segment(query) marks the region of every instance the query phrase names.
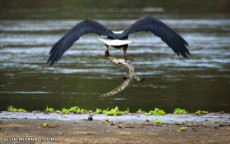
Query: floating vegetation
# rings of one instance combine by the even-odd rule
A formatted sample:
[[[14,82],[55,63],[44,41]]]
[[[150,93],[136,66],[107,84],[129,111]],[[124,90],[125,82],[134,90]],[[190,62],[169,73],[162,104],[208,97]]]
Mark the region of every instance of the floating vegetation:
[[[53,108],[51,108],[47,106],[45,110],[47,112],[52,112],[50,113],[55,112],[55,109]]]
[[[109,110],[109,108],[105,109],[107,110],[102,110],[102,113],[107,115],[110,116],[115,116],[129,113],[129,109],[127,107],[127,109],[123,111],[119,110],[118,106],[117,105],[116,107]]]
[[[96,108],[95,114],[102,114],[102,109]]]
[[[56,110],[53,108],[47,106],[45,110],[46,112],[50,112],[53,113],[53,112],[66,114],[73,113],[78,113],[79,114],[93,112],[90,110],[81,109],[80,107],[76,106],[70,107],[69,109],[67,108],[62,108],[62,110]]]
[[[11,112],[26,112],[26,110],[21,108],[18,109],[12,106],[9,106],[7,110]]]
[[[187,111],[184,109],[179,108],[175,108],[174,110],[174,114],[187,114]]]
[[[156,119],[155,118],[154,123],[159,124],[167,124],[163,121],[158,119]]]
[[[160,115],[165,115],[166,114],[164,110],[157,108],[153,109],[155,110],[149,110],[149,112],[146,112],[140,109],[138,109],[137,113],[149,115],[155,115],[153,116]]]
[[[210,112],[206,111],[198,110],[195,112],[195,115],[201,116],[200,115],[208,114]]]
[[[165,111],[161,109],[157,108],[153,109],[155,110],[151,110],[147,113],[144,114],[149,115],[155,115],[153,116],[160,115],[165,115]]]
[[[117,105],[115,108],[108,109],[110,108],[105,109],[105,110],[98,108],[97,107],[95,111],[89,110],[88,110],[81,108],[78,106],[73,106],[69,108],[63,108],[60,110],[55,110],[55,108],[50,107],[46,106],[45,111],[45,112],[56,113],[68,114],[71,113],[81,114],[86,113],[103,114],[105,114],[109,116],[115,116],[124,114],[128,114],[129,112],[129,108],[123,111],[119,109]],[[158,108],[153,109],[155,110],[150,110],[147,112],[141,109],[138,109],[136,113],[148,115],[152,115],[155,116],[160,115],[164,115],[167,113],[163,110]],[[15,108],[15,107],[10,105],[7,109],[7,111],[14,112],[26,112],[26,110],[22,108]],[[174,110],[174,114],[187,114],[188,112],[184,109],[179,108],[175,108]],[[210,112],[206,111],[198,110],[193,114],[200,116],[201,115],[207,114]],[[217,121],[216,123],[218,123]]]
[[[74,106],[72,107],[68,108],[70,109],[62,108],[62,113],[64,114],[68,114],[72,112],[73,113],[82,114],[83,113],[87,113],[87,110],[79,108],[78,106]]]
[[[186,131],[187,129],[187,127],[185,126],[181,127],[178,129],[178,132]]]
[[[140,113],[145,114],[146,112],[140,109],[138,109],[137,113]]]

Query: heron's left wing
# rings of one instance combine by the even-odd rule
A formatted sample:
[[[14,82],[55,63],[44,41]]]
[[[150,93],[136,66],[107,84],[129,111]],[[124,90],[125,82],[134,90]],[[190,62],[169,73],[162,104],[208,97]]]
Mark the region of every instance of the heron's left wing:
[[[168,46],[172,48],[172,49],[177,55],[181,55],[184,57],[186,57],[190,54],[187,48],[188,44],[182,37],[166,25],[162,22],[148,15],[143,17],[142,17],[139,19],[122,33],[121,35],[121,39],[122,39],[133,33],[143,31],[149,31],[153,33],[157,36],[161,38]]]

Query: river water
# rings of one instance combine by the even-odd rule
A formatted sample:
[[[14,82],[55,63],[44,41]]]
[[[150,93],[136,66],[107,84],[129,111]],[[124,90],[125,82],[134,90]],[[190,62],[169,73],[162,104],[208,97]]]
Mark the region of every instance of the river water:
[[[49,55],[49,51],[54,43],[58,40],[72,27],[76,24],[82,19],[62,19],[48,19],[44,13],[44,17],[32,19],[25,16],[25,18],[11,16],[9,11],[9,19],[0,14],[0,45],[2,45],[0,51],[0,110],[6,110],[9,105],[18,107],[22,107],[28,110],[44,110],[46,106],[53,107],[59,109],[76,105],[87,109],[106,108],[111,108],[117,106],[122,109],[129,108],[133,112],[140,108],[147,111],[156,107],[172,112],[175,108],[179,107],[187,109],[190,113],[199,109],[211,111],[222,111],[230,112],[230,18],[226,17],[225,11],[214,18],[197,15],[193,17],[188,14],[180,18],[177,13],[171,15],[166,13],[158,14],[166,8],[157,7],[157,9],[145,8],[148,10],[156,10],[158,13],[157,17],[176,31],[189,43],[189,50],[191,54],[187,59],[175,55],[171,49],[157,37],[150,33],[138,33],[131,35],[129,39],[133,41],[129,46],[128,52],[128,56],[134,60],[135,73],[139,76],[146,78],[144,82],[134,82],[126,89],[120,93],[114,96],[106,98],[100,98],[99,95],[109,91],[119,85],[123,82],[122,77],[126,74],[124,68],[120,65],[117,66],[110,63],[104,56],[104,44],[99,40],[99,36],[92,34],[85,35],[76,42],[71,49],[66,52],[58,63],[51,67],[46,64]],[[133,13],[138,13],[138,9],[131,10],[123,12],[129,14],[128,19],[125,15],[119,20],[116,15],[109,19],[107,13],[103,15],[103,11],[108,9],[94,9],[94,15],[99,12],[98,21],[112,30],[122,30],[127,27],[135,21],[135,16],[130,16]],[[110,49],[111,55],[118,56],[122,56],[122,50]],[[153,15],[154,11],[149,12]]]

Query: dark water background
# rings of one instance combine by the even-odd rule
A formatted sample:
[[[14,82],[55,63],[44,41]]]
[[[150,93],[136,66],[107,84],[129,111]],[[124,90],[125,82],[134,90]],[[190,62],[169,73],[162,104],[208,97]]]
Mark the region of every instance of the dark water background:
[[[230,112],[230,15],[230,1],[226,0],[206,0],[202,1],[198,0],[160,1],[115,0],[111,1],[101,0],[97,1],[91,0],[70,1],[62,0],[41,0],[37,1],[25,0],[0,0],[0,45],[5,45],[0,50],[0,110],[6,110],[9,105],[13,105],[17,107],[22,107],[28,110],[42,110],[47,106],[53,107],[59,109],[76,105],[89,109],[103,108],[119,106],[122,109],[129,108],[133,112],[140,108],[147,111],[156,107],[162,108],[168,112],[172,112],[174,108],[179,107],[187,109],[190,113],[199,109],[211,111],[223,111]],[[122,92],[114,96],[107,98],[99,98],[98,96],[114,88],[123,82],[122,78],[125,74],[124,67],[112,65],[108,60],[104,58],[104,45],[98,40],[99,36],[91,34],[83,36],[62,58],[57,65],[50,67],[46,64],[48,53],[53,44],[67,31],[76,24],[86,17],[90,17],[98,20],[112,30],[122,30],[127,27],[137,19],[145,14],[149,14],[160,19],[184,37],[190,45],[189,49],[192,55],[187,59],[176,56],[161,40],[150,33],[138,33],[131,36],[129,40],[133,40],[128,49],[128,55],[135,60],[133,63],[137,75],[147,78],[141,83],[134,82],[126,89]],[[117,56],[121,56],[123,51],[119,50],[111,49],[111,54]]]

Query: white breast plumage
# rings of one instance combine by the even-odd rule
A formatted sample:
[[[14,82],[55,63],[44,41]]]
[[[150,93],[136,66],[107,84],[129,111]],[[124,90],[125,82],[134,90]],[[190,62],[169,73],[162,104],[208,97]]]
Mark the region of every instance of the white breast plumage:
[[[132,42],[132,41],[126,39],[122,40],[116,39],[102,38],[100,38],[98,39],[107,45],[112,46],[119,46],[128,44]],[[124,32],[122,31],[113,31],[113,32],[118,34]]]

